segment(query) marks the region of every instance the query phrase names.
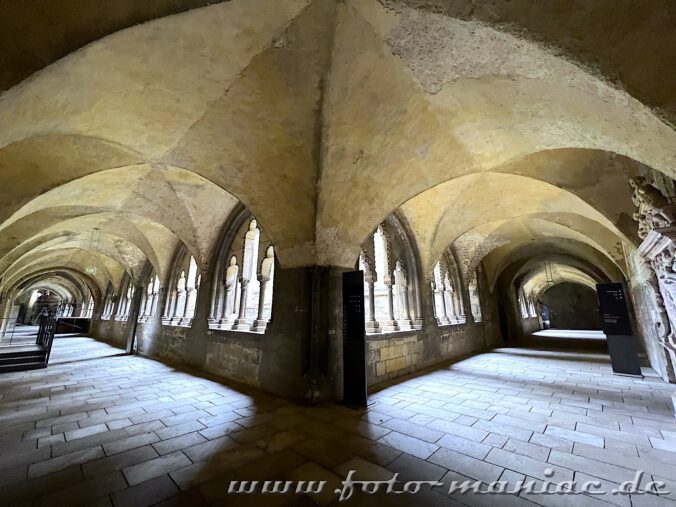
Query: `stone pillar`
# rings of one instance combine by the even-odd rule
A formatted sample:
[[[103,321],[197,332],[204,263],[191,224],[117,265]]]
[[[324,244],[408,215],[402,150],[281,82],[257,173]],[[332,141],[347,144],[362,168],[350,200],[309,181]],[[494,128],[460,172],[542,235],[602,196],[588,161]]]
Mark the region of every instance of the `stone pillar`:
[[[270,245],[266,250],[266,255],[261,264],[261,269],[258,277],[259,283],[259,300],[258,315],[252,326],[251,330],[255,332],[264,332],[267,324],[268,320],[264,318],[264,310],[265,300],[267,292],[268,283],[272,277],[274,268],[274,248]]]
[[[218,290],[211,302],[211,306],[209,315],[208,320],[209,325],[217,325],[221,318],[222,318],[223,310],[224,291],[222,287],[221,290]]]
[[[239,267],[237,264],[237,260],[236,256],[232,256],[225,274],[224,281],[224,285],[225,293],[219,318],[219,328],[224,328],[232,323],[231,317],[234,312],[234,307],[236,298],[235,293],[239,271]]]
[[[197,287],[188,287],[186,290],[185,306],[180,324],[190,324],[194,316],[195,312],[195,306],[197,294]]]
[[[455,324],[458,322],[458,318],[456,312],[453,302],[453,294],[450,290],[446,289],[444,291],[444,299],[447,313],[447,317],[451,324]]]
[[[439,325],[447,325],[451,322],[448,317],[448,313],[446,308],[446,304],[445,291],[439,288],[436,282],[432,282],[434,302],[435,302],[435,309],[438,313],[437,318]]]
[[[178,324],[183,317],[185,309],[185,305],[186,297],[184,289],[177,289],[176,293],[176,297],[173,303],[173,312],[171,322],[174,325]]]
[[[143,290],[143,286],[137,286],[133,292],[132,299],[129,303],[130,306],[129,311],[129,315],[127,321],[127,341],[126,350],[127,354],[135,353],[136,345],[136,337],[137,323],[139,315]]]
[[[394,302],[393,285],[392,280],[389,276],[384,282],[387,288],[388,302],[388,320],[384,322],[382,328],[384,333],[398,331],[399,327],[397,322],[394,318]]]
[[[149,297],[147,293],[147,287],[143,287],[142,290],[142,297],[141,304],[139,312],[139,318],[140,320],[144,320],[147,316],[148,301]]]
[[[250,325],[246,319],[246,314],[248,299],[249,283],[255,277],[256,273],[258,250],[258,244],[260,235],[257,226],[257,221],[252,219],[244,239],[243,262],[242,270],[240,279],[241,289],[239,312],[238,316],[233,325],[232,329],[237,330],[246,331],[250,330]]]
[[[237,330],[241,330],[246,331],[250,330],[250,326],[246,320],[246,308],[248,296],[248,290],[249,280],[242,278],[240,281],[241,290],[240,303],[238,317],[235,321],[232,329]]]
[[[267,283],[268,281],[261,277],[259,277],[260,288],[259,293],[259,298],[257,319],[253,323],[251,327],[251,331],[258,332],[264,332],[268,321],[264,317],[264,303]]]
[[[378,322],[375,318],[375,293],[373,276],[369,275],[365,275],[365,280],[367,287],[367,299],[368,297],[367,306],[368,312],[367,316],[368,318],[365,325],[367,333],[371,334],[380,333],[380,327]]]
[[[219,328],[223,328],[224,326],[230,319],[232,305],[231,301],[232,293],[232,287],[228,287],[224,285],[222,289],[222,296],[219,301],[219,306],[217,314],[218,319],[217,324]]]
[[[149,316],[153,316],[156,315],[159,298],[159,292],[155,290],[154,286],[153,290],[151,302],[151,306]]]
[[[395,270],[394,274],[395,278],[399,301],[401,306],[400,309],[403,314],[399,320],[398,325],[400,329],[408,330],[413,328],[413,324],[410,315],[410,309],[408,295],[408,281],[407,274],[399,260],[395,264]]]

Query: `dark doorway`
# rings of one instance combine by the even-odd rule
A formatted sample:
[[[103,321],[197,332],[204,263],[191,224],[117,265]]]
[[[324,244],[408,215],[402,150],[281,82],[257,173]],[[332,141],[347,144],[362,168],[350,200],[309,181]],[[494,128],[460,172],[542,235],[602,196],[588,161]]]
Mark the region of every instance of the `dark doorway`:
[[[553,286],[542,295],[542,303],[549,308],[551,328],[575,330],[601,330],[601,320],[598,310],[598,298],[595,290],[585,285],[568,282],[563,282]]]

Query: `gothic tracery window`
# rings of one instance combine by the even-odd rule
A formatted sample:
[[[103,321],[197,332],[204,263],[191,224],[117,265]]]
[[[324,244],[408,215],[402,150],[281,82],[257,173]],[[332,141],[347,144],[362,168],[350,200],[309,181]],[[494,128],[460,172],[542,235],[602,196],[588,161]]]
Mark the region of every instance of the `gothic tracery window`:
[[[359,268],[364,273],[366,333],[370,334],[395,332],[422,328],[422,321],[417,281],[417,268],[412,245],[399,218],[393,215],[380,225],[362,247],[359,259]]]
[[[148,281],[143,293],[138,318],[139,322],[146,322],[152,317],[156,315],[160,289],[160,280],[153,269],[148,277]]]
[[[112,285],[109,281],[104,299],[104,304],[101,316],[101,320],[110,320],[114,309],[115,297]]]
[[[471,272],[468,285],[470,305],[471,312],[475,322],[479,323],[483,321],[480,294],[479,290],[478,273],[480,266],[477,269]]]
[[[529,317],[528,307],[527,304],[524,294],[523,289],[520,289],[518,294],[517,301],[518,299],[518,304],[522,320],[523,319],[525,319]]]
[[[87,305],[83,312],[83,317],[88,318],[92,318],[94,309],[94,299],[92,295],[90,295]]]
[[[212,329],[264,333],[272,316],[272,309],[275,255],[274,248],[260,228],[256,219],[247,214],[242,214],[231,229],[226,230],[218,257],[221,263],[216,272],[209,324]]]
[[[533,318],[537,317],[537,314],[534,302],[533,302],[532,298],[528,298],[528,317]]]
[[[463,324],[466,320],[458,279],[458,275],[456,267],[449,253],[444,253],[441,259],[434,265],[431,281],[431,287],[433,295],[435,315],[439,326],[448,325]]]
[[[121,283],[120,298],[118,303],[117,312],[114,319],[120,321],[125,321],[128,319],[135,290],[132,278],[126,273],[125,274]]]
[[[189,253],[186,247],[182,246],[175,259],[174,268],[168,285],[169,291],[166,298],[164,311],[162,319],[163,324],[168,325],[187,327],[191,326],[195,314],[197,297],[201,278],[195,258]]]

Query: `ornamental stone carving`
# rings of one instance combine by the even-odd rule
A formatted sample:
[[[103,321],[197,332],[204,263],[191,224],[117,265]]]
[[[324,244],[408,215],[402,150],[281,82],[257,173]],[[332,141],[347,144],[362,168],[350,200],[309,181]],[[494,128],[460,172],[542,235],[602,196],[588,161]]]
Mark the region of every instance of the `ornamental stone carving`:
[[[670,204],[658,189],[648,184],[644,177],[635,177],[630,180],[630,184],[633,189],[632,201],[637,209],[633,216],[639,225],[638,235],[643,240],[650,231],[656,228],[664,228],[676,223],[676,207]]]
[[[639,235],[643,240],[638,250],[640,255],[647,263],[654,274],[644,285],[655,333],[663,349],[666,358],[668,374],[671,382],[675,382],[673,366],[676,362],[676,215],[673,205],[654,187],[648,184],[644,178],[638,177],[629,181],[634,190],[632,200],[637,209],[634,218],[639,222]]]

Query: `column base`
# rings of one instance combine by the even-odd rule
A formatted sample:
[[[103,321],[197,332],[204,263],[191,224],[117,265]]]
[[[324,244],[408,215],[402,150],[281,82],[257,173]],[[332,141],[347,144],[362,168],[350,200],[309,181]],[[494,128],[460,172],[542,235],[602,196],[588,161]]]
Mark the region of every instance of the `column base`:
[[[250,329],[253,332],[264,333],[266,329],[268,321],[266,320],[260,320],[256,319],[253,323]]]
[[[219,319],[216,323],[216,327],[219,329],[231,329],[234,323],[234,321],[229,319]]]
[[[413,322],[409,319],[405,319],[407,320],[401,320],[397,321],[399,329],[403,331],[406,330],[412,330],[413,328]]]
[[[233,324],[232,329],[231,327],[232,330],[243,331],[249,331],[251,330],[251,326],[246,320],[242,319],[236,319]]]
[[[399,327],[397,321],[391,320],[393,321],[386,321],[382,323],[381,324],[382,332],[385,333],[394,332],[399,331]]]
[[[367,321],[365,325],[366,332],[369,334],[376,334],[381,332],[380,326],[378,322],[376,321]]]

